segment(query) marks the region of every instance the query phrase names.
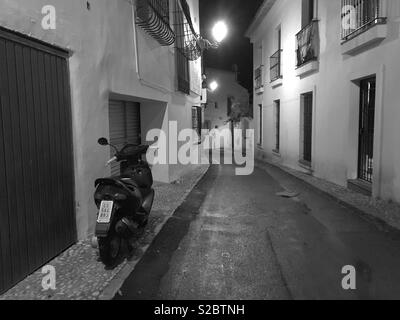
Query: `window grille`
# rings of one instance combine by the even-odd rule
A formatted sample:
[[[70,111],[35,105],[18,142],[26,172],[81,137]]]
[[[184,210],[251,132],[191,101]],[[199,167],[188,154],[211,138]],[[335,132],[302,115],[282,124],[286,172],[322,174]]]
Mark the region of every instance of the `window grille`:
[[[276,101],[275,102],[275,149],[274,151],[278,153],[280,152],[280,130],[281,132],[280,124],[281,116],[280,101],[278,100]]]
[[[282,77],[281,72],[281,52],[282,50],[280,49],[270,57],[270,78],[271,82],[281,78]]]
[[[374,150],[374,141],[375,119],[376,82],[375,76],[374,78],[362,80],[360,84],[361,91],[360,100],[360,113],[359,136],[359,154],[358,175],[359,179],[372,183],[373,182]]]
[[[312,122],[313,114],[313,93],[308,93],[303,95],[304,102],[303,111],[303,161],[310,164],[312,161],[312,130],[313,120]]]
[[[137,20],[137,24],[156,40],[163,46],[167,46],[172,45],[175,41],[175,34],[170,26],[170,21],[169,0],[137,0],[136,11]]]
[[[262,146],[263,142],[263,106],[261,105],[259,105],[259,134],[258,145],[261,146]]]
[[[193,107],[192,110],[192,125],[194,132],[195,130],[199,137],[200,138],[201,138],[202,132],[202,108],[200,107]]]
[[[262,88],[263,86],[263,65],[260,65],[255,71],[254,77],[255,79],[255,89],[258,90]]]
[[[176,43],[175,41],[176,50],[184,56],[190,61],[194,61],[201,57],[202,52],[201,48],[199,44],[200,37],[195,30],[192,21],[189,7],[186,0],[175,0],[174,19],[175,30],[176,36]]]

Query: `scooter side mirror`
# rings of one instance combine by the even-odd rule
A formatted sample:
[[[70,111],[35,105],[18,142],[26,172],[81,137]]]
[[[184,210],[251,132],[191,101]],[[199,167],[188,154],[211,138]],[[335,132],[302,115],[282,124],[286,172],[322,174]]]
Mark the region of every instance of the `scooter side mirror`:
[[[102,146],[108,146],[109,144],[108,140],[105,138],[101,138],[98,140],[98,144]]]

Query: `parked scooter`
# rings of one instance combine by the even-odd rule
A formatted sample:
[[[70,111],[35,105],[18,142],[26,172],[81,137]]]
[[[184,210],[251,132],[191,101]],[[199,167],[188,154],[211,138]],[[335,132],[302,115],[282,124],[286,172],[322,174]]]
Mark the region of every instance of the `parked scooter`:
[[[121,176],[98,179],[95,183],[96,191],[94,196],[96,204],[99,209],[95,235],[97,238],[101,261],[108,267],[113,267],[120,259],[124,248],[133,249],[130,243],[132,238],[142,229],[147,225],[155,196],[155,192],[153,188],[153,178],[151,170],[148,163],[142,159],[149,147],[142,145],[134,146],[136,145],[127,144],[120,150],[110,144],[106,138],[102,138],[97,142],[103,146],[109,146],[116,150],[115,156],[106,165],[110,165],[115,162],[120,162]]]

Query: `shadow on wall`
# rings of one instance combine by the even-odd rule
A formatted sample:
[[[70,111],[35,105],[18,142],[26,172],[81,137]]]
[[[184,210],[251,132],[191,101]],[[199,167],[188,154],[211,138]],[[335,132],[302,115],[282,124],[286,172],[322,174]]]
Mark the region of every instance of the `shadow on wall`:
[[[168,133],[168,122],[167,103],[165,102],[147,100],[141,102],[141,121],[142,143],[150,145],[154,143],[154,141],[146,141],[146,137],[148,132],[154,129],[161,130]],[[169,165],[154,165],[152,168],[153,175],[155,181],[168,183],[170,179],[169,174]]]

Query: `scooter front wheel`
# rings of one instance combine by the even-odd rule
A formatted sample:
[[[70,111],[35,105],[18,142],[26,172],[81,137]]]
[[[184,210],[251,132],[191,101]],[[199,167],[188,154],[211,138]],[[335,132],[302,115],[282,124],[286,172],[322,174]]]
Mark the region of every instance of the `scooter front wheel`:
[[[118,263],[121,256],[122,239],[115,233],[105,238],[99,238],[98,240],[100,257],[101,261],[105,264],[106,267],[111,268],[115,267]]]

